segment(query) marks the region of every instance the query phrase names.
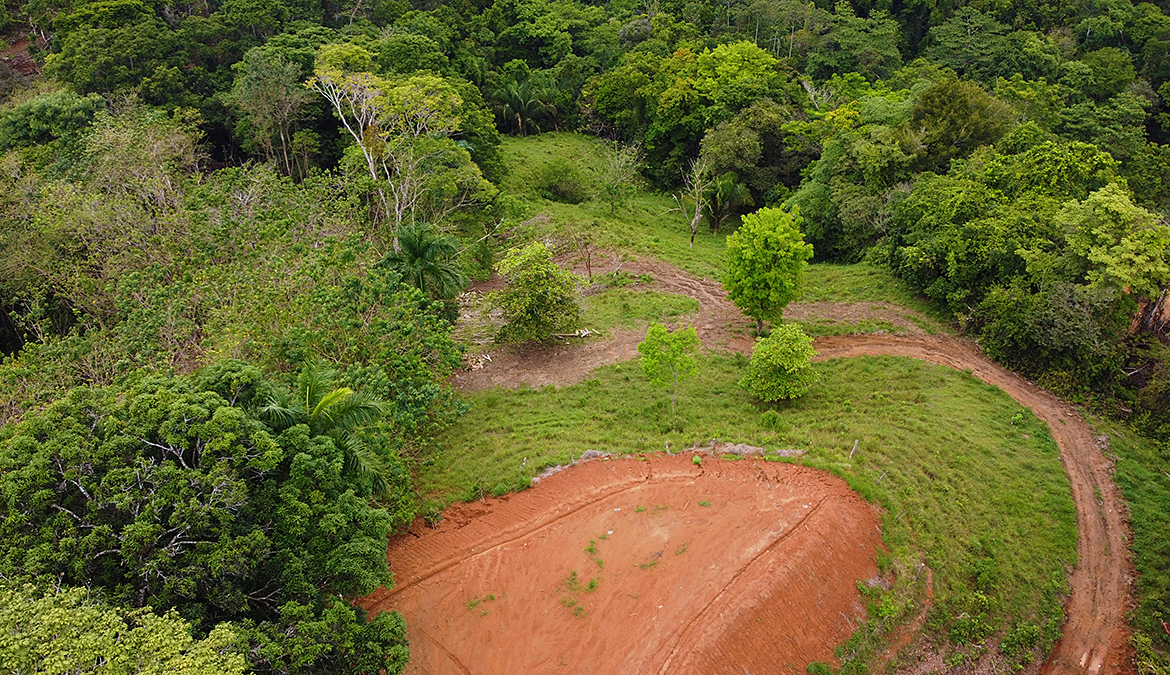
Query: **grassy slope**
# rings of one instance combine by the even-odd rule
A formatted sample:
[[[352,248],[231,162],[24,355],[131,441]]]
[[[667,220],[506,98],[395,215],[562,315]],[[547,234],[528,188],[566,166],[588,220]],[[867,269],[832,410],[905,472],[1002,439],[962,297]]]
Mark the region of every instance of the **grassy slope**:
[[[675,203],[669,195],[655,194],[640,190],[630,202],[610,216],[610,205],[594,199],[574,205],[550,201],[539,196],[534,187],[541,169],[554,160],[565,160],[581,168],[583,177],[590,181],[598,162],[596,142],[587,136],[577,134],[551,133],[527,138],[506,138],[501,149],[511,170],[501,187],[507,192],[520,198],[527,217],[543,214],[552,219],[549,228],[563,235],[570,231],[591,236],[594,246],[635,255],[649,255],[669,262],[700,277],[718,278],[721,267],[720,263],[726,232],[714,237],[709,231],[700,231],[693,249],[689,247],[690,231],[681,214],[673,211]],[[603,263],[597,261],[597,271],[603,271]]]
[[[595,199],[574,205],[551,201],[540,196],[535,186],[541,172],[549,163],[560,160],[572,162],[587,181],[592,180],[599,161],[596,142],[589,137],[577,134],[551,133],[527,138],[506,138],[501,148],[512,171],[500,187],[520,200],[525,217],[544,215],[527,235],[531,237],[542,236],[565,239],[573,233],[588,235],[595,246],[629,255],[648,255],[671,263],[700,277],[718,279],[722,274],[722,250],[730,228],[714,235],[707,229],[701,229],[691,249],[689,228],[670,196],[641,190],[626,206],[620,208],[611,217],[609,205]],[[901,305],[945,323],[945,318],[930,304],[884,268],[864,263],[852,265],[817,264],[809,266],[801,300],[842,302],[883,301]],[[610,257],[594,261],[595,273],[610,271]],[[855,332],[891,327],[867,324],[851,327]],[[831,330],[813,331],[819,333],[846,333],[850,329],[838,326]],[[929,328],[932,333],[938,327],[932,324]]]
[[[670,325],[685,317],[700,312],[700,302],[684,295],[615,287],[582,299],[582,324],[591,330],[604,332],[616,327],[635,329],[645,328],[651,321]]]
[[[620,453],[663,450],[667,441],[675,451],[713,438],[774,448],[806,448],[805,463],[839,473],[865,496],[886,506],[885,537],[892,549],[922,550],[934,573],[936,599],[963,604],[970,595],[973,560],[990,556],[995,573],[993,616],[1044,623],[1055,592],[1063,587],[1064,562],[1075,561],[1076,517],[1056,447],[1043,424],[1027,413],[1013,426],[1018,405],[998,389],[983,384],[969,375],[907,359],[881,357],[840,360],[817,365],[823,380],[806,397],[770,416],[770,429],[758,405],[736,386],[746,362],[729,354],[703,357],[696,380],[684,384],[676,416],[670,416],[668,393],[651,388],[634,361],[601,368],[593,379],[571,387],[478,392],[467,397],[472,409],[440,442],[441,449],[420,476],[420,488],[435,498],[473,498],[485,492],[503,492],[522,484],[546,465],[564,463],[588,449]],[[849,458],[854,439],[860,440],[858,453]]]

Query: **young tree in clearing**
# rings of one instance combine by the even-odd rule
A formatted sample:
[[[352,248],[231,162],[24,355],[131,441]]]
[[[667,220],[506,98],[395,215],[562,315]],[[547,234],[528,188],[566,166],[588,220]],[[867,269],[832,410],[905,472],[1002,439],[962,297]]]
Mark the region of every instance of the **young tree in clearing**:
[[[614,215],[617,206],[623,205],[635,190],[634,180],[640,160],[640,147],[636,145],[624,146],[615,141],[607,141],[602,144],[602,163],[598,183],[605,201],[610,205],[610,216]]]
[[[796,297],[808,260],[813,256],[813,246],[804,242],[799,226],[802,222],[798,213],[789,213],[779,208],[764,208],[744,217],[741,227],[726,241],[726,268],[724,285],[736,306],[755,319],[758,333],[763,333],[763,320],[776,321],[781,317],[784,307]]]
[[[638,345],[641,367],[654,386],[671,388],[671,413],[674,414],[676,397],[680,380],[692,377],[697,373],[695,358],[701,345],[696,330],[692,325],[669,333],[663,324],[651,323],[648,329],[645,340]]]
[[[553,262],[551,250],[543,242],[533,242],[523,247],[509,251],[496,266],[496,270],[509,282],[505,290],[491,293],[488,298],[490,303],[502,309],[506,323],[500,334],[509,342],[522,342],[545,339],[559,331],[566,331],[575,328],[580,318],[580,306],[578,300],[579,277]]]
[[[758,340],[754,347],[748,371],[740,382],[740,386],[759,399],[769,402],[794,399],[804,394],[817,379],[816,372],[812,369],[811,360],[817,353],[812,345],[812,340],[796,325],[782,325],[775,328],[769,337]]]

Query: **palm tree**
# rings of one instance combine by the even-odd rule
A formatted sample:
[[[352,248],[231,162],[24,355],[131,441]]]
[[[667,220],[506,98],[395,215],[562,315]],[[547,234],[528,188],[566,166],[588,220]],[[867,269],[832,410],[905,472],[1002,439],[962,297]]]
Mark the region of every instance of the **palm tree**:
[[[713,234],[717,232],[726,220],[742,207],[755,205],[750,190],[747,186],[739,182],[737,174],[729,171],[713,181],[707,191],[706,209],[708,219],[711,225]]]
[[[297,388],[293,395],[283,393],[272,397],[259,412],[259,417],[278,432],[303,424],[309,427],[311,436],[328,436],[345,454],[345,473],[369,480],[375,497],[388,497],[391,493],[385,462],[376,452],[367,446],[357,433],[361,428],[384,416],[385,410],[383,401],[358,394],[348,387],[333,388],[334,371],[315,361],[306,364],[298,377]]]
[[[457,245],[453,238],[438,233],[430,227],[421,224],[401,227],[398,231],[399,250],[388,253],[380,264],[399,273],[405,283],[421,290],[435,300],[450,300],[458,296],[467,284],[467,279],[457,264],[451,262],[451,258],[457,253]]]

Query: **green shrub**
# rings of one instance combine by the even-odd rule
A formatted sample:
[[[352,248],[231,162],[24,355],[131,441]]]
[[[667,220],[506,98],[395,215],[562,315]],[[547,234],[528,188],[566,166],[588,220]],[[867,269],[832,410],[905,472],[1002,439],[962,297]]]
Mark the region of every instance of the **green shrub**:
[[[538,170],[536,177],[535,184],[538,193],[549,200],[571,204],[578,204],[587,200],[590,195],[585,175],[571,162],[566,159],[557,159]]]
[[[817,380],[817,376],[811,365],[811,359],[816,353],[812,346],[812,341],[798,326],[784,325],[775,328],[770,337],[757,340],[747,372],[740,382],[740,386],[759,399],[769,402],[797,398],[805,393]]]

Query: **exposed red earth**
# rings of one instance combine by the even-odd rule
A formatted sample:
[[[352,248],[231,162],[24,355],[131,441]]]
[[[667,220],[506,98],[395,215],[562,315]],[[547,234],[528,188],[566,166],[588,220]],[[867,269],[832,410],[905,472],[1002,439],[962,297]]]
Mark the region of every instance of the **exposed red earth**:
[[[1065,606],[1064,636],[1042,668],[1043,674],[1128,674],[1134,672],[1125,614],[1132,605],[1132,568],[1129,558],[1129,533],[1123,500],[1111,477],[1113,464],[1076,409],[988,359],[971,342],[944,335],[927,335],[904,317],[905,310],[881,303],[793,303],[786,312],[786,318],[856,321],[865,318],[889,320],[905,333],[831,336],[816,340],[820,360],[867,355],[903,356],[971,372],[977,377],[1000,388],[1049,424],[1070,481],[1078,519],[1078,561],[1070,576],[1071,592]],[[641,335],[633,331],[616,331],[607,339],[533,349],[492,349],[492,358],[481,370],[459,373],[455,383],[462,388],[563,385],[581,381],[597,366],[633,358]],[[644,259],[622,267],[633,274],[653,273],[652,289],[685,294],[698,299],[702,307],[694,321],[704,345],[710,349],[749,351],[752,342],[743,328],[750,322],[729,302],[718,282],[694,277],[667,264]],[[371,608],[401,608],[393,598],[413,598],[408,589],[418,586],[403,570],[426,567],[414,561],[413,536],[392,541],[390,555],[400,585],[394,592],[370,598]],[[550,612],[525,630],[566,631],[571,634],[555,638],[570,643],[617,648],[618,642],[590,643],[578,625]],[[413,652],[421,672],[498,672],[493,670],[447,671],[426,669],[443,638],[430,639],[417,632]],[[558,563],[526,569],[546,595],[572,560],[549,556]],[[589,614],[594,622],[603,612],[628,634],[648,630],[641,624],[628,624],[624,605],[605,604]],[[616,666],[567,667],[552,672],[651,672],[623,669],[632,657],[615,654]],[[460,623],[459,641],[481,640],[470,618],[447,612],[441,620]],[[535,515],[502,525],[494,511],[485,509],[489,522],[469,528],[523,528]],[[679,580],[676,593],[697,594],[707,577],[697,573]],[[482,654],[499,654],[492,658],[509,659],[508,649],[527,650],[530,640],[513,647],[500,642]],[[468,551],[447,550],[444,565],[457,566]],[[481,506],[460,505],[447,518],[458,521]],[[841,583],[840,591],[849,591],[857,578],[821,579],[817,583]],[[819,644],[840,644],[846,633],[815,636]],[[803,541],[795,538],[784,549],[795,557],[810,553],[792,546]],[[566,555],[577,555],[584,544],[574,547],[565,544]],[[836,591],[811,585],[801,593]],[[570,475],[587,476],[597,469],[576,469]],[[756,640],[745,635],[736,638],[736,643]],[[788,672],[783,670],[752,670],[748,672]],[[637,646],[628,636],[622,645]],[[807,624],[804,633],[821,625]],[[417,542],[430,541],[424,532]],[[426,613],[440,617],[438,608]],[[778,656],[768,662],[776,669]],[[536,495],[554,483],[531,492]],[[507,563],[521,565],[521,557]],[[556,622],[543,628],[544,619]],[[408,624],[416,620],[407,612]]]
[[[709,457],[697,467],[689,455],[589,460],[549,477],[530,491],[450,508],[436,530],[420,524],[391,542],[389,554],[397,585],[360,601],[370,611],[398,609],[406,618],[413,657],[406,673],[450,674],[579,673],[634,674],[803,673],[811,661],[833,662],[833,653],[865,616],[856,582],[877,576],[875,553],[881,542],[878,513],[838,478],[805,467],[754,460],[724,461]]]

